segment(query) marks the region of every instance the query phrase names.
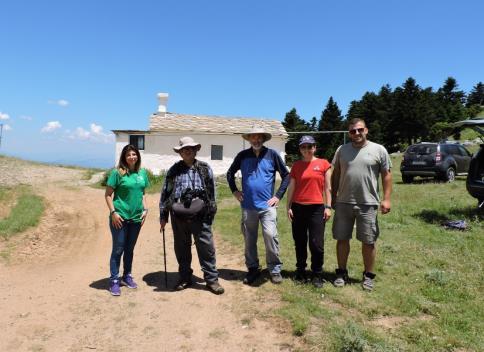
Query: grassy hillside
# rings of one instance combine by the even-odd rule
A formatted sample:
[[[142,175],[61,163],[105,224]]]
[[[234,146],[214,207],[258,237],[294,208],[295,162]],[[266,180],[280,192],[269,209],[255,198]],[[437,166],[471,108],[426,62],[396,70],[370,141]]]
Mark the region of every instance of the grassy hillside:
[[[399,170],[400,158],[394,158],[394,187],[391,214],[379,217],[381,237],[377,245],[376,289],[372,293],[363,292],[360,286],[362,267],[360,243],[353,241],[349,264],[350,275],[355,284],[338,289],[327,282],[321,291],[309,285],[297,285],[290,279],[295,269],[295,255],[290,226],[285,213],[285,204],[280,204],[278,221],[285,280],[281,286],[275,287],[268,283],[259,288],[269,295],[277,293],[285,303],[277,313],[291,321],[294,334],[304,336],[305,340],[317,350],[340,351],[447,351],[460,349],[474,351],[484,350],[484,343],[480,332],[484,331],[483,291],[484,275],[482,270],[484,254],[482,236],[484,232],[483,213],[476,210],[476,200],[468,195],[465,189],[465,179],[460,177],[453,183],[422,182],[408,185],[401,182]],[[226,240],[233,244],[243,257],[243,240],[240,231],[240,210],[226,186],[219,185],[220,205],[214,228]],[[325,255],[325,278],[331,282],[336,267],[335,242],[331,237],[331,220],[326,226]],[[441,222],[448,219],[465,219],[469,226],[469,230],[462,232],[443,229]],[[259,255],[264,266],[264,246],[260,240]]]

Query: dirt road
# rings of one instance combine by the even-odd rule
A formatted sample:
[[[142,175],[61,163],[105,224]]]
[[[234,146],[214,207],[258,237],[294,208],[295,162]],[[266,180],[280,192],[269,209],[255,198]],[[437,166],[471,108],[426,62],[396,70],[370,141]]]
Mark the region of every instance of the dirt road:
[[[16,165],[15,174],[21,169],[28,175],[37,173],[35,178],[18,178],[33,185],[35,191],[43,195],[47,202],[47,210],[38,227],[7,241],[0,242],[0,249],[10,253],[10,259],[0,261],[0,351],[282,351],[305,348],[291,335],[288,323],[273,317],[267,318],[267,312],[279,304],[264,287],[254,288],[241,284],[244,269],[241,249],[230,248],[216,237],[221,284],[227,289],[225,295],[217,296],[205,290],[195,250],[193,267],[197,285],[179,293],[164,288],[162,247],[157,211],[158,195],[150,195],[148,199],[151,212],[143,228],[136,248],[133,273],[139,285],[137,291],[123,288],[121,297],[112,297],[107,290],[108,282],[108,262],[111,245],[111,236],[108,228],[107,208],[104,202],[102,190],[90,188],[80,179],[81,173],[55,167],[36,167],[27,163],[23,166]],[[171,228],[167,228],[168,275],[169,287],[177,280],[177,265],[174,256]],[[3,175],[4,179],[13,180],[7,175]]]

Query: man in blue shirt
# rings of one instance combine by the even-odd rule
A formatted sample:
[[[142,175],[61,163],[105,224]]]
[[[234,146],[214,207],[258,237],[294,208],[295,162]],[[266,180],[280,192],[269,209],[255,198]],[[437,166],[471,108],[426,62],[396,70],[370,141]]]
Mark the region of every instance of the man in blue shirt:
[[[266,251],[266,260],[271,279],[274,284],[282,283],[281,269],[282,263],[279,257],[279,245],[277,229],[277,205],[284,195],[290,180],[288,171],[281,157],[275,150],[268,148],[262,145],[270,139],[272,134],[265,132],[263,128],[254,126],[250,132],[242,135],[245,140],[249,141],[251,148],[241,151],[234,160],[227,173],[227,180],[234,197],[241,203],[242,213],[241,226],[245,241],[245,259],[248,270],[244,283],[251,284],[257,279],[261,272],[257,250],[258,225],[260,220]],[[235,181],[235,174],[240,169],[242,176],[242,191],[238,190]],[[276,172],[280,174],[282,181],[280,186],[274,196]]]

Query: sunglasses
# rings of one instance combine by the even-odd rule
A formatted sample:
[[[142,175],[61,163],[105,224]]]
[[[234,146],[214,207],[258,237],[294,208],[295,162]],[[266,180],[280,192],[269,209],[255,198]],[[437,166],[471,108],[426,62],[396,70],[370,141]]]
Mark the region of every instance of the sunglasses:
[[[311,149],[315,146],[314,145],[304,144],[305,145],[301,145],[299,148],[304,150],[305,149]]]
[[[360,135],[361,134],[364,132],[365,128],[359,128],[355,129],[349,130],[349,134],[353,135],[357,133],[357,131]]]

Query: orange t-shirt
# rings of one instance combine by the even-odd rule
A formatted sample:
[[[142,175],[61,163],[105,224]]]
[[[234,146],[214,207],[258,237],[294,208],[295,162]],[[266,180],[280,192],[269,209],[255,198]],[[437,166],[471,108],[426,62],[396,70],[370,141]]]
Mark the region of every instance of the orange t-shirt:
[[[326,172],[332,165],[325,159],[316,158],[310,162],[302,161],[298,161],[294,163],[290,173],[290,176],[295,179],[295,187],[293,195],[292,202],[304,204],[324,204],[323,192],[324,194],[325,174]]]

